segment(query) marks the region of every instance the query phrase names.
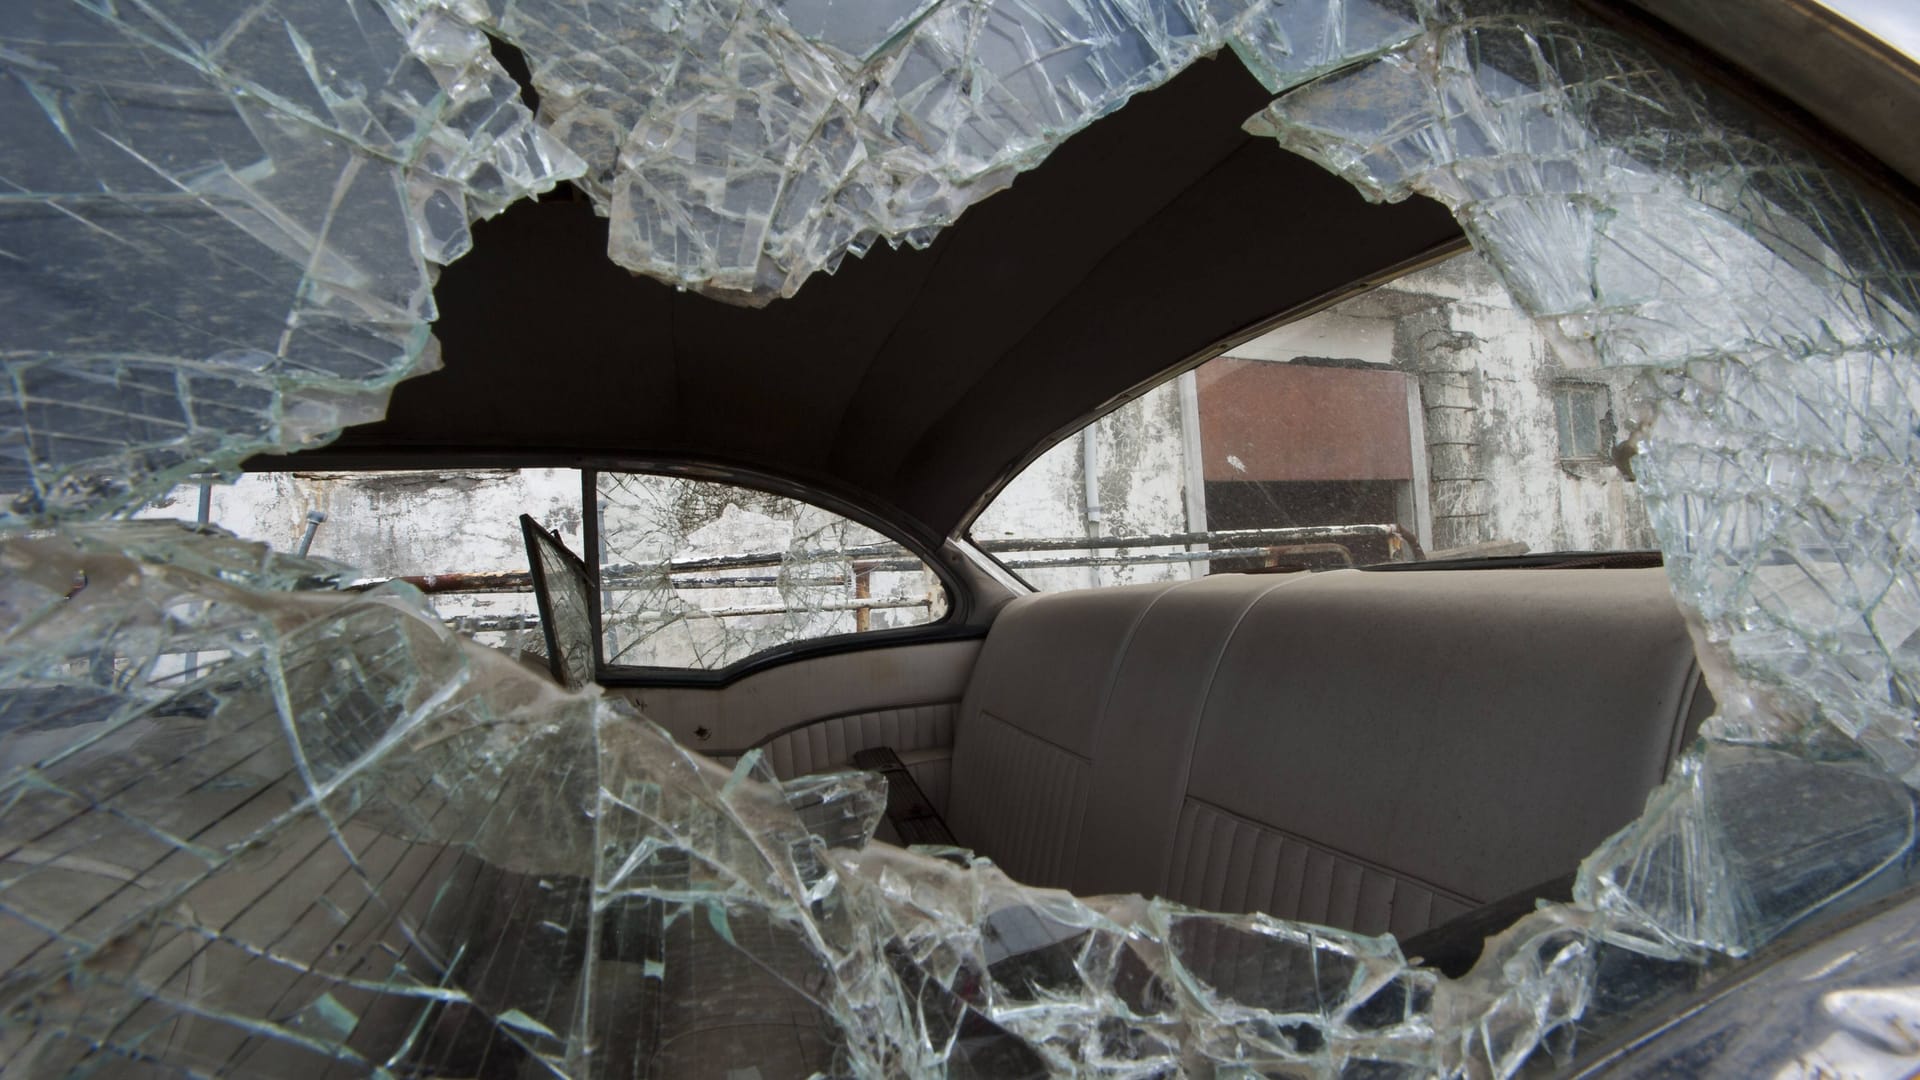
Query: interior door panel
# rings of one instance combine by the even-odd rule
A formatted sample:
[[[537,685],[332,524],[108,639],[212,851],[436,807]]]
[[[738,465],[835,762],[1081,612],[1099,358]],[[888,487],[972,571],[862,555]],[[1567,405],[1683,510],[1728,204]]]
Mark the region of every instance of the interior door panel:
[[[943,755],[951,744],[952,720],[981,646],[979,638],[896,645],[830,654],[779,665],[716,687],[682,686],[609,688],[608,693],[625,697],[686,745],[713,756],[732,756],[763,746],[780,776],[844,767],[853,752],[870,746],[892,745],[919,777],[922,763]]]

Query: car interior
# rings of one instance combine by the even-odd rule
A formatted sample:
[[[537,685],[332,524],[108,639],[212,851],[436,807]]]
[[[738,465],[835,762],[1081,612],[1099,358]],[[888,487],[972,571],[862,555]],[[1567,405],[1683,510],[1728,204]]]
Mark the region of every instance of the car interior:
[[[1409,954],[1456,974],[1471,966],[1485,933],[1567,891],[1579,859],[1634,817],[1713,706],[1657,556],[1496,559],[1294,574],[1228,573],[1145,585],[1035,593],[967,539],[967,526],[1011,476],[1087,422],[1238,342],[1464,248],[1458,224],[1435,202],[1368,203],[1339,180],[1239,129],[1266,94],[1237,62],[1205,61],[1094,126],[920,250],[878,248],[765,308],[732,306],[621,271],[602,258],[606,224],[563,190],[475,227],[475,251],[446,271],[437,290],[445,367],[399,386],[387,416],[319,449],[249,462],[261,471],[560,466],[600,470],[721,480],[809,501],[868,525],[933,568],[946,588],[946,614],[921,626],[797,642],[702,672],[625,667],[603,656],[598,570],[529,518],[524,524],[555,678],[576,686],[596,679],[687,745],[726,762],[756,750],[782,780],[859,767],[881,770],[895,791],[882,839],[965,847],[1025,883],[1083,894],[1130,893],[1400,937]],[[736,974],[730,1015],[673,1014],[664,990],[648,1023],[653,1065],[730,1062],[725,1032],[745,1022],[801,1031],[796,1070],[825,1061],[824,1026],[764,964]],[[648,948],[718,950],[695,932]],[[501,948],[516,948],[524,927],[499,927]]]
[[[981,981],[1020,988],[1043,1009],[1067,947],[1090,933],[1048,916],[1045,895],[1129,895],[1393,938],[1418,968],[1464,976],[1488,936],[1570,892],[1581,860],[1637,818],[1716,709],[1688,618],[1656,551],[1433,554],[1428,537],[1393,524],[1218,531],[1213,551],[1189,534],[1019,546],[977,530],[985,514],[1046,454],[1232,350],[1472,249],[1454,213],[1420,194],[1385,202],[1244,126],[1274,98],[1245,65],[1223,51],[1099,118],[997,192],[909,244],[866,244],[787,298],[716,297],[624,270],[608,259],[609,221],[568,183],[472,225],[472,252],[431,273],[439,368],[396,384],[384,416],[314,447],[248,458],[251,474],[573,469],[580,481],[575,533],[528,512],[516,522],[538,616],[513,626],[541,647],[477,664],[538,666],[556,712],[588,690],[633,706],[618,719],[775,790],[822,846],[865,847],[845,793],[885,789],[875,846],[913,847],[939,867],[985,860],[1025,887],[1028,903],[975,912],[989,973],[888,954],[947,1076],[1042,1076],[1048,1063],[967,1000]],[[187,796],[157,798],[171,822],[204,814],[259,857],[208,894],[236,911],[166,911],[191,929],[287,918],[258,953],[215,957],[217,990],[339,1005],[328,986],[373,1000],[351,1023],[304,1006],[274,1038],[155,1010],[150,1026],[225,1072],[297,1071],[306,1052],[387,1063],[395,1076],[536,1077],[585,1046],[597,1075],[752,1078],[827,1074],[848,1031],[826,1008],[818,959],[793,924],[674,888],[703,854],[686,838],[633,844],[653,890],[607,891],[593,850],[552,874],[473,842],[422,842],[297,763],[313,796],[353,804],[340,825],[276,825],[287,810],[245,771],[302,737],[263,723],[192,761],[183,737],[217,729],[250,702],[277,724],[280,702],[310,698],[349,719],[395,711],[359,659],[410,665],[407,637],[447,633],[363,616],[381,604],[378,581],[341,586],[339,638],[366,630],[366,648],[185,694],[109,735],[198,772]],[[1865,189],[1920,207],[1920,143],[1910,137],[1911,63],[1862,68],[1862,94],[1839,94],[1824,70],[1859,60],[1860,43],[1806,34],[1803,4],[1636,0],[1582,8],[1810,143]],[[658,485],[717,486],[831,550],[744,557],[694,543],[695,525],[647,518]],[[1192,921],[1181,962],[1280,1017],[1317,1009],[1262,985],[1264,957],[1228,924]],[[490,790],[503,819],[660,796],[574,776],[519,771]],[[128,892],[199,852],[102,812],[153,865],[55,864],[93,838],[21,857]],[[1080,588],[1047,585],[1041,572],[1080,547],[1178,564],[1183,572]],[[31,537],[38,583],[66,593],[49,622],[96,603],[74,544]],[[1396,971],[1337,1023],[1420,1026],[1416,984]],[[786,619],[771,639],[721,633],[676,595],[701,591],[733,617]],[[312,900],[352,865],[379,894],[351,915]],[[1152,979],[1118,974],[1111,993],[1133,1016],[1155,1014]],[[196,950],[165,993],[196,1008],[210,978]],[[1582,466],[1631,477],[1632,443],[1605,438]],[[436,704],[468,691],[407,672],[373,672]],[[309,748],[348,761],[385,736],[371,726]],[[519,848],[600,841],[599,825],[513,837]],[[533,103],[527,59],[497,39],[491,52]],[[1306,1059],[1326,1036],[1306,1023],[1274,1039]],[[139,795],[148,779],[115,764],[98,779]],[[1891,815],[1911,828],[1910,794],[1873,789]],[[80,975],[39,1005],[85,1007]],[[446,733],[414,730],[407,749],[429,759]],[[853,593],[844,602],[815,587],[826,565]],[[334,954],[355,965],[334,986],[318,974]],[[407,983],[419,956],[443,985]],[[62,725],[102,718],[63,700]],[[761,610],[755,590],[778,589],[785,608]],[[453,783],[431,813],[460,815]],[[117,679],[104,647],[89,676]]]
[[[1882,952],[1920,969],[1920,914],[1876,939],[1856,933],[1917,895],[1911,519],[1884,524],[1912,468],[1912,255],[1920,211],[1920,65],[1811,0],[1569,0],[1569,5],[1275,4],[1261,45],[1251,22],[1162,66],[1116,34],[1147,90],[1099,99],[1064,131],[1037,121],[1030,153],[959,182],[913,166],[786,203],[802,171],[754,138],[792,74],[732,46],[726,6],[581,2],[548,27],[523,4],[387,4],[85,5],[36,11],[0,53],[25,146],[2,264],[22,317],[7,475],[27,478],[0,543],[15,664],[0,697],[7,793],[0,1074],[214,1074],[765,1079],[833,1074],[1422,1076],[1446,1060],[1468,1077],[1580,1069],[1759,970],[1817,915],[1855,920],[1817,967],[1779,967],[1804,988]],[[1429,495],[1426,448],[1479,446],[1440,432],[1400,351],[1461,351],[1473,330],[1394,323],[1432,300],[1391,286],[1480,255],[1497,293],[1568,290],[1495,314],[1544,335],[1591,329],[1579,363],[1524,374],[1535,413],[1487,409],[1498,437],[1545,444],[1546,484],[1633,484],[1643,415],[1614,414],[1611,379],[1668,377],[1665,480],[1719,474],[1662,502],[1664,562],[1645,506],[1618,551],[1434,541],[1433,506],[1465,499]],[[1095,468],[1107,419],[1158,410],[1164,438],[1200,438],[1199,393],[1266,399],[1205,365],[1259,361],[1387,402],[1406,473],[1258,473],[1233,454],[1187,455],[1186,500],[1323,488],[1361,508],[1334,522],[1191,513],[1127,521]],[[514,563],[365,578],[308,551],[327,515],[311,508],[296,556],[242,540],[208,517],[212,491],[237,465],[252,475],[413,475],[422,488],[483,473],[567,475],[579,493],[488,518]],[[829,269],[731,293],[691,257],[657,280],[608,258],[702,239],[636,230],[598,184],[615,170],[673,215],[746,199],[824,220],[878,189],[940,219],[821,240]],[[621,151],[587,167],[537,102],[602,91],[665,54],[692,101],[671,135],[601,116]],[[1748,1023],[1796,1038],[1835,1016],[1913,1065],[1913,970]],[[1388,100],[1411,55],[1341,53],[1378,16],[1485,24],[1418,109]],[[877,95],[894,151],[928,115],[887,104],[925,4],[906,3],[840,64],[817,114]],[[1373,132],[1279,131],[1256,51],[1270,45]],[[975,94],[972,60],[1023,34],[1005,77],[1046,83],[1047,4],[1008,4],[999,30],[954,43],[953,100]],[[1356,305],[1377,308],[1374,360],[1333,349],[1260,357],[1260,342]],[[1069,531],[992,517],[1048,467],[1068,492]],[[814,0],[739,7],[770,40],[859,14]],[[1425,196],[1361,172],[1453,123],[1481,146],[1420,146]],[[1269,449],[1339,428],[1363,451],[1374,430],[1312,405],[1284,413]],[[747,145],[747,163],[693,199],[671,154],[723,158]],[[198,523],[142,521],[169,484],[199,484]],[[1118,5],[1128,19],[1211,20],[1208,4]],[[1596,26],[1635,45],[1581,67]],[[1689,305],[1740,291],[1728,331]],[[1309,72],[1308,28],[1344,59]],[[1703,662],[1738,709],[1717,721]],[[1674,1066],[1711,1068],[1725,1032]],[[388,49],[394,84],[362,86]],[[1712,221],[1665,249],[1665,226]]]

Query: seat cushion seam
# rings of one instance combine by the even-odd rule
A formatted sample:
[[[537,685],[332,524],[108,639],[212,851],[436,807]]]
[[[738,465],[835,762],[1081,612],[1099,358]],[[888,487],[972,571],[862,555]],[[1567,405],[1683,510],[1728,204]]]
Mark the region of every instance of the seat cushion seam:
[[[1191,783],[1193,759],[1200,730],[1204,723],[1215,679],[1225,655],[1240,626],[1254,606],[1272,592],[1294,580],[1290,578],[1278,581],[1261,590],[1246,602],[1231,624],[1216,650],[1201,686],[1194,714],[1194,719],[1187,732],[1186,744],[1179,767],[1181,772],[1175,789],[1184,799]],[[1157,887],[1163,891],[1167,888],[1173,855],[1170,851],[1161,871]],[[1174,812],[1180,812],[1177,804]]]
[[[957,707],[962,704],[963,697],[924,701],[918,701],[896,705],[887,705],[852,710],[816,717],[790,724],[763,737],[746,749],[759,749],[784,736],[798,734],[816,725],[833,721],[854,719],[883,713],[948,706]]]
[[[1102,727],[1101,721],[1105,718],[1113,693],[1138,630],[1159,601],[1174,590],[1170,587],[1157,593],[1137,612],[1120,643],[1110,664],[1101,697],[1094,714],[1092,731],[1096,737],[1089,742],[1097,741],[1097,736]]]
[[[1404,873],[1336,847],[1251,819],[1198,797],[1189,795],[1186,800],[1219,816],[1255,829],[1263,830],[1321,852],[1347,860],[1354,864],[1386,875],[1398,881],[1418,886],[1435,894],[1470,907],[1477,907],[1487,902],[1470,898],[1454,890],[1428,882],[1416,876]]]
[[[1084,765],[1091,765],[1091,758],[1020,726],[1006,720],[990,709],[977,709],[977,715],[989,718],[995,722],[1024,736],[1032,739],[1073,758]]]

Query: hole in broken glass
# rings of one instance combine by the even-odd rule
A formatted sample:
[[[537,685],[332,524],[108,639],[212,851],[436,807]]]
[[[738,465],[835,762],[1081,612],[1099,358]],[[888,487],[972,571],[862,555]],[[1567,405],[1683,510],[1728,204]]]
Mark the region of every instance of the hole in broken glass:
[[[1,470],[16,528],[5,537],[1,915],[9,1057],[48,1073],[116,1065],[253,1073],[612,1073],[721,1002],[797,1067],[899,1072],[1206,1061],[1507,1073],[1594,1003],[1645,998],[1622,977],[1750,949],[1904,854],[1912,818],[1885,778],[1920,778],[1912,720],[1920,610],[1913,583],[1914,237],[1827,172],[1571,13],[1458,19],[1391,2],[1194,11],[1163,6],[1130,23],[1004,5],[898,5],[854,27],[803,4],[720,24],[574,20],[562,5],[523,4],[485,27],[525,51],[547,115],[536,125],[481,31],[462,14],[254,9],[242,20],[181,8],[30,7],[3,31],[8,167],[21,162],[0,226],[11,395]],[[466,223],[573,174],[616,219],[615,256],[628,266],[714,292],[775,296],[883,236],[914,243],[1089,118],[1225,41],[1283,97],[1258,124],[1380,198],[1418,190],[1449,201],[1525,307],[1609,364],[1646,367],[1638,473],[1725,709],[1701,752],[1588,867],[1578,906],[1543,911],[1494,944],[1475,976],[1394,997],[1410,974],[1364,939],[1305,946],[1280,929],[1135,903],[1076,904],[970,869],[847,842],[878,813],[872,789],[809,798],[806,824],[778,785],[692,757],[613,702],[562,692],[449,633],[405,586],[344,595],[339,568],[153,523],[94,523],[187,476],[378,415],[391,384],[426,367],[431,268],[464,252]],[[1073,932],[994,974],[985,930],[1030,907]],[[1202,936],[1286,951],[1280,985],[1186,964]],[[1809,832],[1766,816],[1775,793],[1832,793],[1850,809]],[[659,1072],[714,1048],[695,1039],[646,1059]],[[782,80],[860,92],[796,97]]]

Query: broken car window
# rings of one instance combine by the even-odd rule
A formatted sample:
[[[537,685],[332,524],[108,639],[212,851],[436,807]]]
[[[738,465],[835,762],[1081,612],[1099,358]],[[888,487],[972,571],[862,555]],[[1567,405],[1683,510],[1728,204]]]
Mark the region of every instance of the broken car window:
[[[1596,1015],[1623,1014],[1744,958],[1913,860],[1913,787],[1920,784],[1920,487],[1920,248],[1910,212],[1572,2],[1233,2],[644,5],[601,1],[13,4],[0,28],[0,356],[10,388],[0,403],[0,934],[0,1056],[27,1075],[620,1076],[683,1064],[876,1076],[1207,1073],[1503,1076],[1573,1062]],[[470,223],[575,176],[609,221],[611,258],[689,289],[765,303],[878,241],[920,244],[1095,118],[1223,47],[1279,96],[1247,125],[1383,201],[1421,194],[1447,205],[1533,325],[1631,387],[1613,412],[1635,432],[1637,485],[1720,708],[1632,823],[1584,863],[1571,901],[1527,914],[1457,980],[1411,966],[1396,943],[1255,915],[1221,917],[1131,895],[1088,899],[1019,885],[993,865],[868,844],[885,792],[857,773],[780,783],[750,754],[732,769],[683,748],[621,700],[575,691],[452,632],[413,583],[362,588],[337,564],[130,514],[177,483],[379,417],[394,385],[435,366],[433,277],[468,249]],[[634,528],[633,552],[588,560],[643,568],[638,630],[728,622],[679,594],[673,560],[701,522],[609,509],[607,534]],[[817,519],[744,500],[798,555],[800,599],[761,617],[812,631],[907,586],[859,597],[850,544],[823,561],[797,542]],[[1891,1054],[1910,1019],[1900,983],[1820,1004]],[[1787,1034],[1741,1074],[1835,1071]],[[1096,549],[1089,498],[1064,533],[1016,520],[1010,538]],[[540,114],[495,59],[489,33],[525,52]],[[758,642],[686,633],[685,653],[724,663]],[[1192,541],[1152,535],[1144,550],[1194,556]],[[1874,972],[1834,960],[1815,973],[1825,983]],[[844,562],[851,612],[823,598]],[[1557,449],[1551,408],[1531,445]]]
[[[773,648],[812,639],[917,626],[939,621],[947,610],[946,585],[917,555],[879,532],[834,513],[788,497],[730,484],[661,475],[605,472],[595,474],[603,661],[610,667],[715,670]]]
[[[520,520],[526,543],[530,569],[553,675],[571,690],[593,685],[597,674],[590,572],[577,556],[552,532],[541,527],[530,515],[522,515]]]

